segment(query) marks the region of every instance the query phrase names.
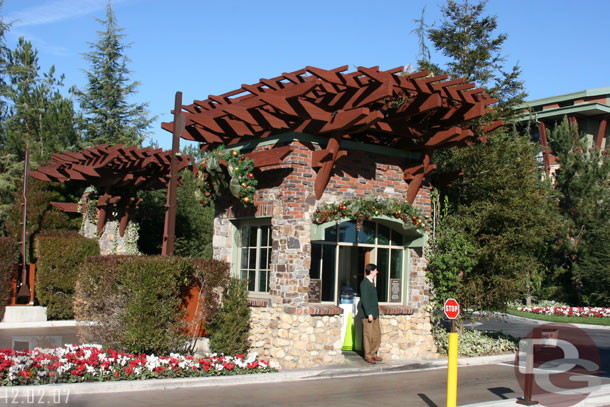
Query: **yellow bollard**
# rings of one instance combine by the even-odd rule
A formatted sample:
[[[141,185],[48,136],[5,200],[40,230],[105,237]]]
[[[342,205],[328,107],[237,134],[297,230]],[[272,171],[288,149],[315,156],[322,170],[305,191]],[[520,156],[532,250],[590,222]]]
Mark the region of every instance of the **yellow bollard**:
[[[447,391],[447,407],[456,407],[457,399],[457,368],[458,346],[458,334],[454,332],[449,334],[448,359],[448,368]]]

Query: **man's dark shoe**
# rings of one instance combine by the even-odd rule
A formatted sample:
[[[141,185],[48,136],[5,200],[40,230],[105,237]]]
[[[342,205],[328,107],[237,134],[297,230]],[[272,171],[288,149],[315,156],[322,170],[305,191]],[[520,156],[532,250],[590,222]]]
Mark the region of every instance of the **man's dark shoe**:
[[[376,364],[375,360],[372,358],[366,358],[365,361],[371,364]]]
[[[380,361],[384,360],[382,358],[378,356],[374,356],[372,359],[375,361]]]

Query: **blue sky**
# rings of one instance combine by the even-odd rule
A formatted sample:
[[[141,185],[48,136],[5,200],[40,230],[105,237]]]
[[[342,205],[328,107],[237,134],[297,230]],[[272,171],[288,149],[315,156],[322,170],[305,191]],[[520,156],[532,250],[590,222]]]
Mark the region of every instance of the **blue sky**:
[[[441,0],[365,1],[358,0],[294,1],[122,0],[112,0],[117,24],[124,29],[125,41],[132,44],[126,52],[130,59],[131,79],[142,83],[133,101],[148,103],[150,113],[157,116],[149,135],[164,148],[171,148],[171,134],[160,129],[161,121],[170,121],[176,91],[182,91],[184,104],[239,88],[242,83],[250,84],[310,65],[326,69],[349,65],[351,70],[358,66],[379,66],[382,70],[417,63],[418,39],[411,32],[415,27],[413,20],[420,17],[422,9],[426,5],[425,19],[427,24],[439,23]],[[489,0],[486,11],[498,17],[499,31],[509,34],[504,49],[507,67],[517,63],[521,66],[530,100],[588,89],[610,86],[610,55],[608,51],[610,0]],[[54,64],[58,73],[66,74],[65,85],[82,87],[86,84],[83,69],[91,69],[81,55],[89,50],[88,43],[97,41],[96,31],[103,28],[96,18],[104,19],[106,0],[4,0],[2,14],[5,21],[14,21],[6,39],[12,49],[21,35],[30,40],[39,52],[39,60],[44,71]]]

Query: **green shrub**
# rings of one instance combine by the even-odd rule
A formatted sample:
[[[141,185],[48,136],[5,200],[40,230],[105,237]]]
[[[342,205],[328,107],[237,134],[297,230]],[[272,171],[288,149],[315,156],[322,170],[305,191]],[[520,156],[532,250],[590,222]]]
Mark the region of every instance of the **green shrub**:
[[[15,269],[15,265],[17,261],[17,248],[14,239],[10,238],[0,238],[0,321],[2,320],[4,313],[5,307],[8,303],[10,295],[11,284],[11,279]]]
[[[51,232],[44,232],[37,236],[35,244],[36,268],[36,279],[35,288],[36,296],[40,304],[47,307],[47,315],[50,320],[74,319],[73,308],[73,297],[79,268],[88,256],[99,255],[99,246],[97,240],[84,238],[74,231],[53,231]]]
[[[123,335],[124,345],[130,352],[139,353],[166,353],[180,348],[185,342],[183,313],[180,308],[181,303],[180,288],[188,284],[193,268],[192,264],[185,259],[179,258],[157,257],[132,257],[120,266],[120,282],[119,291],[123,291],[127,298],[122,324],[125,328]]]
[[[187,343],[182,297],[192,283],[196,281],[203,287],[201,301],[201,305],[208,315],[213,315],[218,305],[216,297],[217,287],[227,283],[228,267],[226,263],[210,260],[152,256],[101,256],[88,259],[80,269],[74,304],[76,319],[80,321],[96,321],[93,325],[79,327],[79,334],[82,341],[89,342],[94,340],[121,351],[132,353],[143,353],[166,354],[171,351],[183,351]]]
[[[209,326],[208,330],[210,334],[210,348],[213,352],[220,353],[227,355],[234,355],[248,352],[250,346],[248,338],[249,334],[250,314],[250,310],[248,304],[248,293],[245,282],[234,278],[229,283],[227,290],[222,301],[222,305]]]
[[[468,357],[492,355],[517,352],[518,347],[518,339],[514,337],[499,332],[472,330],[464,329],[459,336],[458,347],[458,355]],[[441,354],[447,354],[448,350],[448,342],[449,332],[441,327],[436,326],[431,330],[437,347],[437,352]]]
[[[124,290],[119,291],[119,275],[121,271],[121,263],[125,262],[128,256],[97,256],[88,258],[80,267],[75,289],[73,306],[75,319],[82,322],[96,321],[94,325],[78,325],[79,338],[82,343],[101,343],[113,348],[120,349],[123,342],[124,329],[120,322],[124,319],[126,296]]]

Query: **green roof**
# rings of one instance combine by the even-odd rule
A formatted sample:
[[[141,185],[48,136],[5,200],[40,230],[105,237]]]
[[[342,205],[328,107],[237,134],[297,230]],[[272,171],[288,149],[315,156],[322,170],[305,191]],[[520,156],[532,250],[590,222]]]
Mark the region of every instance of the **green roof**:
[[[530,108],[534,106],[546,105],[550,104],[559,103],[569,100],[585,98],[597,96],[606,95],[610,96],[610,87],[601,87],[603,88],[590,89],[577,92],[544,98],[533,100],[528,101],[516,107],[519,109]]]

